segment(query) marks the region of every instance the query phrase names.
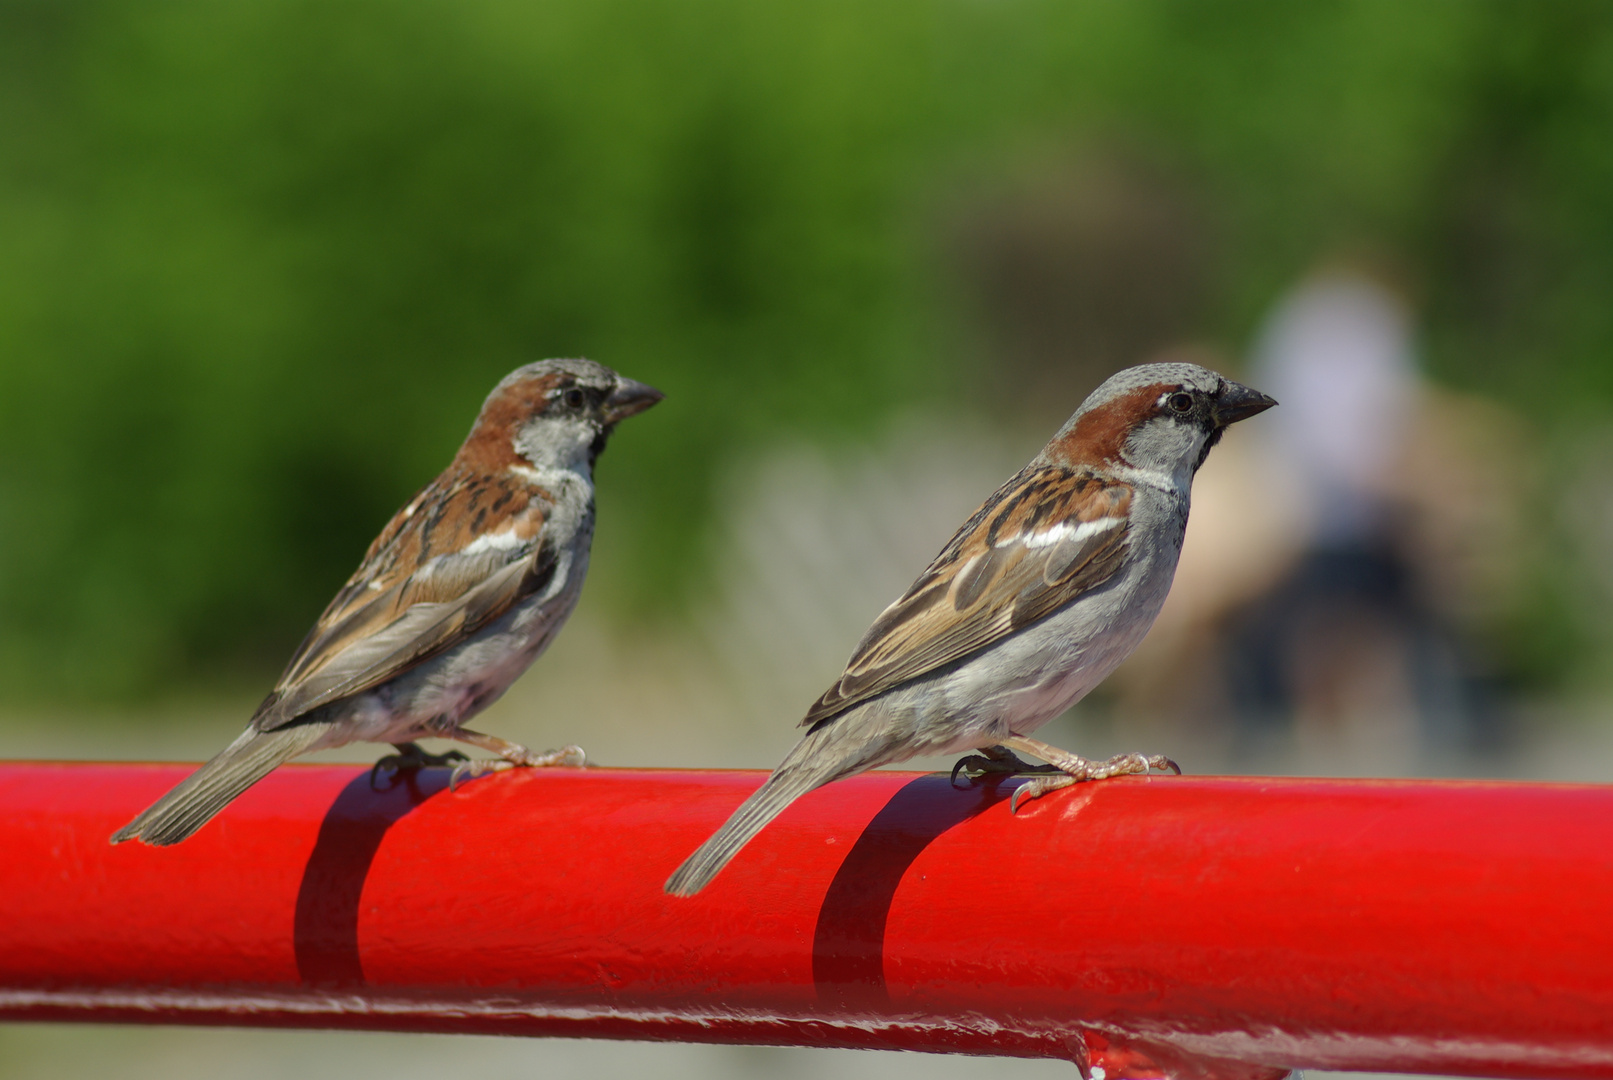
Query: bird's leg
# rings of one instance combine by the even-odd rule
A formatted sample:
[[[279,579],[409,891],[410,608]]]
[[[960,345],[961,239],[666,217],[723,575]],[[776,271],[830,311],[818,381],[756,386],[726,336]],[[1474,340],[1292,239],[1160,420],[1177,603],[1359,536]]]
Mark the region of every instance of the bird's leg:
[[[1017,775],[1025,773],[1052,770],[1054,766],[1037,766],[1025,761],[1003,745],[992,745],[981,749],[976,753],[963,757],[954,765],[950,779],[955,784],[960,772],[972,780],[987,775]]]
[[[1152,768],[1181,774],[1180,766],[1164,756],[1133,753],[1117,755],[1103,762],[1095,762],[1034,739],[1015,735],[1003,740],[1003,747],[1010,750],[1019,750],[1042,759],[1058,771],[1055,775],[1038,777],[1017,788],[1010,801],[1010,811],[1015,812],[1019,803],[1082,781],[1103,779],[1126,774],[1147,774]]]
[[[469,760],[466,755],[456,750],[450,750],[440,754],[428,753],[416,743],[412,742],[393,743],[396,753],[384,756],[375,762],[370,774],[370,787],[375,790],[377,777],[382,770],[390,770],[396,773],[418,770],[425,767],[455,765]]]
[[[456,787],[459,782],[491,772],[501,771],[516,767],[545,767],[562,765],[579,767],[586,764],[586,754],[579,746],[571,745],[539,754],[511,741],[462,728],[456,728],[444,735],[499,755],[497,759],[463,759],[455,768],[450,780],[451,789]]]

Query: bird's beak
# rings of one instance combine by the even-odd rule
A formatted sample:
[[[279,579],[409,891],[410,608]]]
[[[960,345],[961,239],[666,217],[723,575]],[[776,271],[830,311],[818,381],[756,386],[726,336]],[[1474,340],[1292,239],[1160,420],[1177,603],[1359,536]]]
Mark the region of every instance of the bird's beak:
[[[607,424],[613,425],[624,419],[644,411],[663,399],[665,395],[654,388],[627,378],[618,377],[617,385],[604,403],[604,417]]]
[[[1225,427],[1258,414],[1276,405],[1275,399],[1251,388],[1227,379],[1215,402],[1215,410],[1218,426]]]

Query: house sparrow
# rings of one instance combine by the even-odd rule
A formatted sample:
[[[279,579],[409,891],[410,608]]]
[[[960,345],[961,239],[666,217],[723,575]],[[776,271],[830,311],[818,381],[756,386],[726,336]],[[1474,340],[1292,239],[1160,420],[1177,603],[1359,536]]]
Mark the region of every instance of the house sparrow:
[[[967,521],[908,591],[873,622],[838,681],[816,701],[801,724],[810,729],[765,782],[666,882],[665,892],[686,897],[700,891],[750,839],[797,797],[826,783],[920,755],[982,750],[958,768],[1050,772],[1018,788],[1014,803],[1084,780],[1177,767],[1164,757],[1129,754],[1096,763],[1028,737],[1095,687],[1138,645],[1163,605],[1181,550],[1194,474],[1227,426],[1271,407],[1275,400],[1194,364],[1148,364],[1117,373],[1099,387],[1030,464],[1005,484]],[[1049,764],[1033,771],[1013,753],[1017,749]]]
[[[500,755],[495,761],[459,759],[454,778],[508,767],[584,763],[577,746],[542,754],[459,726],[498,698],[545,649],[571,613],[586,575],[594,523],[593,465],[616,424],[662,400],[663,394],[586,359],[531,363],[506,376],[488,397],[469,435],[448,468],[398,512],[373,542],[358,570],[330,603],[240,737],[111,837],[114,844],[137,837],[151,845],[173,845],[191,835],[243,791],[294,755],[360,741],[393,743],[404,756],[386,759],[401,766],[446,760],[425,755],[411,740],[434,736],[462,741]]]

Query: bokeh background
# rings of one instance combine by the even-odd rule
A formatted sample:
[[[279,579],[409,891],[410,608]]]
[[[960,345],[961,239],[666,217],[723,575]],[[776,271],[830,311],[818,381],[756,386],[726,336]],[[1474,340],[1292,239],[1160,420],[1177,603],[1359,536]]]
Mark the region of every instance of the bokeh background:
[[[664,389],[666,403],[622,428],[601,464],[596,560],[580,612],[553,651],[489,716],[488,729],[543,745],[580,740],[605,764],[772,765],[869,620],[1110,370],[1162,356],[1192,356],[1271,391],[1284,406],[1231,433],[1201,473],[1182,574],[1156,632],[1112,682],[1047,731],[1073,750],[1170,752],[1192,771],[1613,779],[1613,14],[1600,2],[1187,2],[710,0],[84,2],[0,0],[0,730],[8,756],[202,758],[234,735],[301,635],[392,511],[448,461],[488,389],[512,366],[548,355],[587,355]],[[864,1054],[316,1034],[0,1028],[0,1076],[145,1075],[347,1075],[360,1066],[407,1077],[474,1065],[484,1075],[575,1075],[652,1067],[670,1075],[906,1074],[967,1065]]]

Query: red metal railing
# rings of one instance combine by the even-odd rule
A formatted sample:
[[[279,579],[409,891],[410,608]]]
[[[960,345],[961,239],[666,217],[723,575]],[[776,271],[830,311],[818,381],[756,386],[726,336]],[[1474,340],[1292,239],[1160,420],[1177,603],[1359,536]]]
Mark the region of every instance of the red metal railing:
[[[951,786],[944,777],[877,772],[801,798],[697,898],[665,897],[662,880],[760,781],[762,773],[555,769],[502,774],[447,792],[443,770],[429,770],[378,792],[358,767],[281,768],[191,840],[172,849],[107,845],[107,835],[188,771],[169,765],[16,764],[0,766],[0,1015],[4,1018],[359,1028],[891,1048],[1069,1058],[1108,1075],[1269,1076],[1297,1067],[1544,1076],[1613,1076],[1613,788],[1492,783],[1133,778],[1081,785],[1007,812],[1012,782]]]

